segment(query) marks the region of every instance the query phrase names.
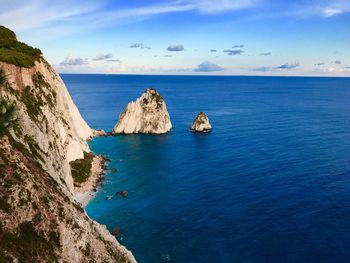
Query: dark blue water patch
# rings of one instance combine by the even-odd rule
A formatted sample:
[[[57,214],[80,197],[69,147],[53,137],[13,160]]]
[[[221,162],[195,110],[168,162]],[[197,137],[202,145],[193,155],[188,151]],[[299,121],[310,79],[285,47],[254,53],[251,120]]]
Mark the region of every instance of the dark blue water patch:
[[[107,155],[111,160],[109,167],[118,167],[118,173],[107,173],[105,182],[95,198],[86,208],[87,213],[95,220],[106,225],[111,230],[116,226],[120,227],[122,234],[121,243],[127,246],[140,262],[162,262],[170,258],[172,262],[349,262],[350,252],[347,247],[350,242],[350,79],[342,78],[221,77],[97,75],[62,75],[73,98],[84,117],[93,128],[111,130],[126,104],[140,96],[144,89],[151,86],[156,88],[166,100],[174,128],[171,133],[159,136],[134,135],[97,138],[91,142],[91,147],[95,152]],[[189,131],[190,124],[199,110],[207,113],[214,128],[211,134],[194,134]],[[125,198],[116,195],[117,191],[128,190],[129,195]],[[106,196],[111,194],[113,198],[106,201]]]

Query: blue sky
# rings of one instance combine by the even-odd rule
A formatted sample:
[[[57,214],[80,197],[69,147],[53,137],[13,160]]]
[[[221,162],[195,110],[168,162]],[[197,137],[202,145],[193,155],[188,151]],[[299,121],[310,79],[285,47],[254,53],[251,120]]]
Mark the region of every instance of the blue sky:
[[[70,0],[0,0],[0,23],[16,31],[19,39],[42,49],[46,58],[59,72],[82,73],[179,74],[250,75],[299,75],[350,76],[350,0],[293,0],[179,0],[148,1],[144,0],[101,0],[97,1],[87,0],[74,1]]]

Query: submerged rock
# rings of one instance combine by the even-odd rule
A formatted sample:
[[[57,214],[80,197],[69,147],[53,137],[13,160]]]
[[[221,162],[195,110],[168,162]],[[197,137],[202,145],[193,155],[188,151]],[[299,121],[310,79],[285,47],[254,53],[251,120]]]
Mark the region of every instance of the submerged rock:
[[[171,256],[168,254],[165,254],[161,255],[161,261],[163,262],[167,262],[171,261]]]
[[[115,227],[112,231],[111,234],[116,237],[118,237],[120,234],[120,228],[119,227]]]
[[[127,197],[128,195],[128,191],[126,190],[122,190],[124,191],[120,191],[116,193],[117,195],[123,197]]]
[[[113,197],[113,195],[107,195],[105,199],[107,200],[111,200]]]
[[[192,131],[197,132],[210,132],[212,129],[212,127],[207,116],[204,112],[200,112],[196,117],[193,122],[191,128]]]
[[[116,173],[118,171],[117,168],[111,168],[111,173]]]
[[[169,114],[167,110],[165,102],[161,95],[154,89],[150,88],[145,91],[140,98],[139,98],[134,102],[130,102],[124,110],[120,116],[118,122],[113,129],[112,134],[131,134],[135,133],[146,134],[162,134],[166,133],[170,131],[172,127]]]

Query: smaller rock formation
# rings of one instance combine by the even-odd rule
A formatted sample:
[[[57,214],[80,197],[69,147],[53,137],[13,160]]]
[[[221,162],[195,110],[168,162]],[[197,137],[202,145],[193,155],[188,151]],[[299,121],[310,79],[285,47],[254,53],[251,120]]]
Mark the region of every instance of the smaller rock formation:
[[[154,89],[150,88],[145,91],[140,98],[139,98],[134,102],[130,102],[124,110],[120,116],[118,122],[113,129],[112,134],[138,134],[136,133],[145,134],[162,134],[166,133],[170,131],[172,127],[169,114],[167,110],[165,102],[161,95]]]
[[[111,168],[111,173],[116,173],[118,171],[117,168]]]
[[[203,133],[210,132],[212,129],[212,127],[207,116],[204,112],[200,112],[196,117],[193,122],[191,128],[192,131],[197,132],[205,132]]]
[[[103,130],[94,130],[93,132],[93,136],[92,134],[91,138],[98,137],[105,137],[109,135],[108,133],[107,133]]]

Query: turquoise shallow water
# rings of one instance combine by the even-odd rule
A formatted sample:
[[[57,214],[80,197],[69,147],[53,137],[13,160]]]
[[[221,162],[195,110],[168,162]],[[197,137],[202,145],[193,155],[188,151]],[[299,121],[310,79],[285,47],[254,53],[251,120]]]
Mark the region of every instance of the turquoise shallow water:
[[[132,251],[139,262],[274,262],[348,262],[350,258],[350,176],[350,79],[342,78],[209,77],[130,76],[89,75],[63,75],[64,80],[83,116],[93,128],[111,130],[117,120],[118,115],[129,101],[139,97],[146,87],[154,86],[165,97],[174,128],[170,134],[158,136],[135,135],[98,138],[91,142],[92,149],[97,153],[106,154],[111,160],[109,167],[119,168],[117,173],[107,173],[105,182],[95,198],[85,209],[91,218],[106,225],[111,230],[116,226],[120,227],[122,235],[120,241]],[[198,111],[206,111],[215,130],[209,134],[194,134],[189,131],[189,126]],[[127,198],[118,197],[114,193],[126,189],[130,193]],[[108,194],[113,194],[112,200],[105,200]]]

